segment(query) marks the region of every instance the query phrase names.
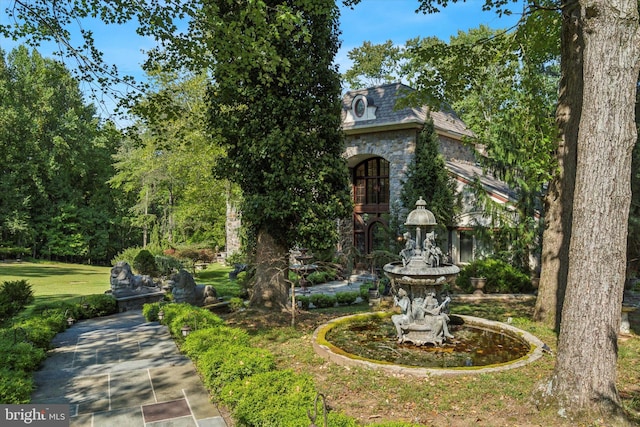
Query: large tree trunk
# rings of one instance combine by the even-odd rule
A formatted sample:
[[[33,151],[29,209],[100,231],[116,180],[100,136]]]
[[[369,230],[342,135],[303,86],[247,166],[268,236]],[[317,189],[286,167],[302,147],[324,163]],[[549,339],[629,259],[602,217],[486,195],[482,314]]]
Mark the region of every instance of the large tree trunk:
[[[584,46],[582,109],[578,133],[577,162],[567,285],[562,314],[556,365],[549,390],[559,405],[570,413],[594,412],[612,415],[621,413],[616,384],[617,341],[625,276],[627,224],[630,200],[630,178],[631,152],[636,139],[634,108],[638,67],[638,14],[636,0],[581,0],[579,4]]]
[[[262,229],[258,233],[256,247],[256,254],[255,258],[256,268],[250,301],[250,306],[272,310],[285,310],[288,300],[288,288],[285,279],[285,275],[288,271],[288,249],[280,244],[266,230]]]
[[[580,11],[577,0],[563,1],[563,20],[561,36],[561,76],[556,117],[559,133],[557,157],[558,165],[558,174],[550,185],[545,200],[545,228],[543,234],[540,283],[534,314],[534,320],[542,322],[559,330],[569,263],[569,244],[571,237],[571,228],[576,167],[576,153],[579,124],[582,107],[583,81],[582,66],[583,42],[580,23]]]

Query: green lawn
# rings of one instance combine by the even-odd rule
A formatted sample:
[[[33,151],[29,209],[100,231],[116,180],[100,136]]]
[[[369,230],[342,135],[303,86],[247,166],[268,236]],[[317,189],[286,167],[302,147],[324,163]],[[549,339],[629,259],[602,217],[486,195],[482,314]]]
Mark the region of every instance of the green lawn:
[[[101,294],[110,289],[110,273],[111,267],[91,266],[87,265],[46,262],[13,262],[9,263],[0,263],[0,282],[26,279],[32,287],[37,303],[46,302],[52,302],[96,294]],[[196,284],[213,284],[219,295],[228,297],[239,296],[242,292],[236,280],[229,280],[228,275],[232,268],[219,264],[210,264],[206,270],[198,271],[195,276]]]
[[[14,262],[10,263],[0,263],[0,282],[19,280],[27,280],[32,287],[37,303],[45,302],[52,302],[96,294],[101,294],[110,289],[110,267],[91,266],[87,265],[44,262]]]
[[[219,297],[237,297],[241,295],[243,291],[237,280],[229,280],[229,272],[233,270],[233,268],[222,264],[214,263],[208,265],[206,269],[204,270],[197,271],[194,277],[197,284],[212,285],[216,290]],[[241,273],[240,278],[241,276],[246,273]]]

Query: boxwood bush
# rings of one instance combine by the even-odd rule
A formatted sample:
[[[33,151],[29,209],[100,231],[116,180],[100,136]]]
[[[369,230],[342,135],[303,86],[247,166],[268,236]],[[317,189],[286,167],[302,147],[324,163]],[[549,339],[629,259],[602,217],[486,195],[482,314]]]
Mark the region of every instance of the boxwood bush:
[[[316,392],[312,378],[307,375],[297,374],[290,370],[263,372],[246,379],[229,383],[223,387],[221,394],[222,402],[231,408],[233,416],[239,425],[261,427],[308,427],[309,421],[306,410],[312,408],[316,394]]]
[[[169,304],[162,304],[161,308],[164,312],[164,318],[163,323],[169,327],[170,332],[177,340],[182,341],[183,339],[181,332],[182,326],[189,326],[193,332],[202,329],[207,329],[213,327],[220,326],[224,323],[218,316],[203,308],[193,306],[187,303],[171,303]],[[157,314],[160,308],[160,303],[154,303],[143,305],[143,314],[148,321],[153,321],[157,320]]]
[[[265,349],[244,346],[231,343],[223,343],[206,351],[198,358],[197,366],[206,387],[214,393],[214,395],[219,395],[224,385],[234,381],[243,379],[257,374],[271,371],[275,369],[275,359],[273,354],[269,351]]]
[[[189,334],[183,341],[179,328],[171,325],[181,325],[181,319],[202,315],[206,310],[186,304],[166,304],[161,306],[165,313],[164,323],[168,324],[172,334],[180,344],[181,351],[193,360],[205,384],[213,394],[213,399],[228,406],[238,426],[253,427],[270,426],[284,427],[309,426],[308,409],[313,413],[314,400],[317,395],[311,376],[297,374],[290,370],[277,370],[274,355],[267,350],[250,346],[250,338],[246,331],[221,324],[221,320],[214,316],[220,323],[208,328],[199,328]],[[357,425],[355,420],[341,413],[329,412],[328,417],[329,425],[333,427],[353,427]],[[156,316],[160,307],[158,303],[144,305],[143,312],[149,321],[148,316]]]
[[[15,281],[5,281],[0,284],[0,322],[5,322],[23,309],[34,300],[33,291],[30,284],[25,280],[19,280]]]
[[[238,425],[250,427],[308,427],[310,422],[307,411],[314,415],[314,407],[317,394],[312,378],[308,375],[295,373],[291,370],[279,370],[257,374],[242,380],[235,381],[224,386],[221,394],[223,403],[232,408],[232,414]],[[341,413],[335,412],[328,412],[328,425],[334,427],[355,427],[357,424],[355,420]],[[319,408],[315,425],[323,425],[321,404],[317,404]]]
[[[353,291],[344,291],[342,292],[337,292],[335,295],[338,304],[349,305],[355,303],[359,295],[359,292]]]
[[[200,356],[212,348],[221,347],[230,344],[238,346],[249,346],[250,341],[248,333],[241,329],[222,325],[213,328],[201,329],[193,332],[187,337],[182,345],[181,349],[188,357],[197,362]]]
[[[29,403],[32,390],[34,386],[31,372],[15,370],[2,366],[0,369],[0,401],[4,404],[22,404]]]
[[[336,298],[334,295],[322,294],[312,294],[310,297],[310,302],[317,308],[324,308],[333,307],[336,303]]]
[[[169,276],[173,273],[185,268],[183,262],[178,259],[171,256],[165,255],[157,255],[154,257],[157,271],[160,276]]]
[[[156,264],[154,255],[150,251],[143,249],[135,256],[132,267],[139,274],[143,275],[156,276],[158,273],[158,269]]]
[[[310,298],[309,296],[301,295],[295,297],[297,302],[298,302],[302,309],[308,310],[310,307]]]

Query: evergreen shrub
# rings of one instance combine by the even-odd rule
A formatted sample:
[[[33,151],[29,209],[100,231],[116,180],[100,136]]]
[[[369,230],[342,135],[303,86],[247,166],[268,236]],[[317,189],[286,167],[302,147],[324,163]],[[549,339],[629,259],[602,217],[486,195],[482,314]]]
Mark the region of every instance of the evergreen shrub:
[[[20,335],[16,335],[17,339],[15,342],[9,333],[4,339],[0,340],[0,351],[3,356],[2,364],[2,368],[6,368],[17,371],[29,372],[34,371],[39,367],[40,363],[46,359],[46,351],[42,348],[36,347],[33,343],[21,341],[25,336]]]
[[[30,402],[31,398],[31,394],[34,387],[32,376],[30,372],[15,370],[2,366],[0,369],[0,401],[4,404],[26,404]]]
[[[143,305],[142,313],[144,317],[147,322],[151,322],[158,321],[158,314],[161,308],[161,302],[156,302],[154,303],[147,303]]]
[[[112,295],[104,294],[97,294],[93,295],[90,295],[85,298],[82,304],[79,304],[80,312],[80,316],[76,319],[85,319],[105,316],[117,313],[117,301]],[[86,308],[82,306],[86,304]]]
[[[216,327],[204,329],[200,329],[191,333],[185,340],[181,347],[182,352],[195,362],[199,360],[200,356],[210,349],[220,346],[221,347],[228,345],[243,346],[249,346],[250,341],[248,333],[242,329],[222,325]]]
[[[312,294],[310,297],[310,302],[317,308],[326,308],[335,306],[336,302],[336,297],[332,295],[322,294]]]
[[[463,268],[456,279],[456,285],[464,292],[472,293],[474,289],[471,283],[471,277],[482,277],[486,278],[486,284],[484,288],[484,292],[489,293],[520,293],[532,290],[530,279],[528,275],[502,260],[488,258],[474,261]]]
[[[138,254],[143,248],[137,247],[130,247],[125,249],[119,253],[114,257],[112,261],[112,265],[114,265],[121,261],[126,262],[131,266],[133,266],[134,261]]]
[[[155,257],[148,250],[144,249],[138,253],[134,259],[132,267],[139,274],[144,275],[155,276],[158,274],[158,270],[157,266],[155,262]]]
[[[244,379],[228,383],[222,388],[221,395],[222,403],[230,407],[234,418],[238,425],[261,427],[308,427],[309,421],[306,410],[313,407],[316,392],[312,378],[308,375],[298,374],[290,370],[279,370],[260,373]]]
[[[24,320],[17,325],[16,328],[21,329],[25,333],[27,341],[31,342],[35,346],[45,349],[49,349],[51,340],[53,339],[58,332],[58,328],[51,324],[48,318],[37,316],[39,317],[34,317]]]
[[[33,291],[30,284],[25,280],[19,280],[15,281],[5,281],[0,284],[0,322],[3,322],[14,316],[34,300]]]
[[[182,327],[186,325],[190,327],[192,331],[220,326],[224,323],[219,317],[207,310],[199,307],[195,307],[187,303],[172,303],[161,305],[165,314],[163,323],[167,325],[172,335],[181,342],[183,339],[181,332]],[[157,311],[156,318],[157,320]]]
[[[203,378],[206,387],[216,395],[220,393],[224,385],[237,380],[242,380],[253,375],[274,370],[276,366],[274,356],[269,350],[258,348],[245,346],[227,342],[211,348],[199,356],[197,364],[198,370]]]
[[[296,300],[300,305],[302,309],[308,310],[310,307],[310,298],[309,296],[301,295],[300,296],[296,296]]]
[[[349,305],[355,303],[359,295],[359,292],[353,291],[345,291],[343,292],[337,292],[335,295],[338,304]]]
[[[155,255],[155,260],[157,271],[160,276],[168,276],[175,272],[179,271],[181,269],[185,268],[182,262],[178,259],[171,256],[163,255]]]

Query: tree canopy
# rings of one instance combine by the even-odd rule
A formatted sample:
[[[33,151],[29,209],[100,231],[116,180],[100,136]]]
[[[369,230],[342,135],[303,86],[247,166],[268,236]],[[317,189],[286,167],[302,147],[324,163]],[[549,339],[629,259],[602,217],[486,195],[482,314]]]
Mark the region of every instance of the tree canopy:
[[[110,123],[101,123],[95,116],[95,109],[84,102],[78,83],[60,63],[41,57],[37,51],[30,52],[24,47],[18,47],[7,55],[0,50],[0,146],[4,155],[0,194],[0,244],[6,246],[29,247],[31,255],[64,260],[104,262],[131,241],[120,226],[119,220],[126,206],[105,183],[112,175],[111,158],[122,136]]]

